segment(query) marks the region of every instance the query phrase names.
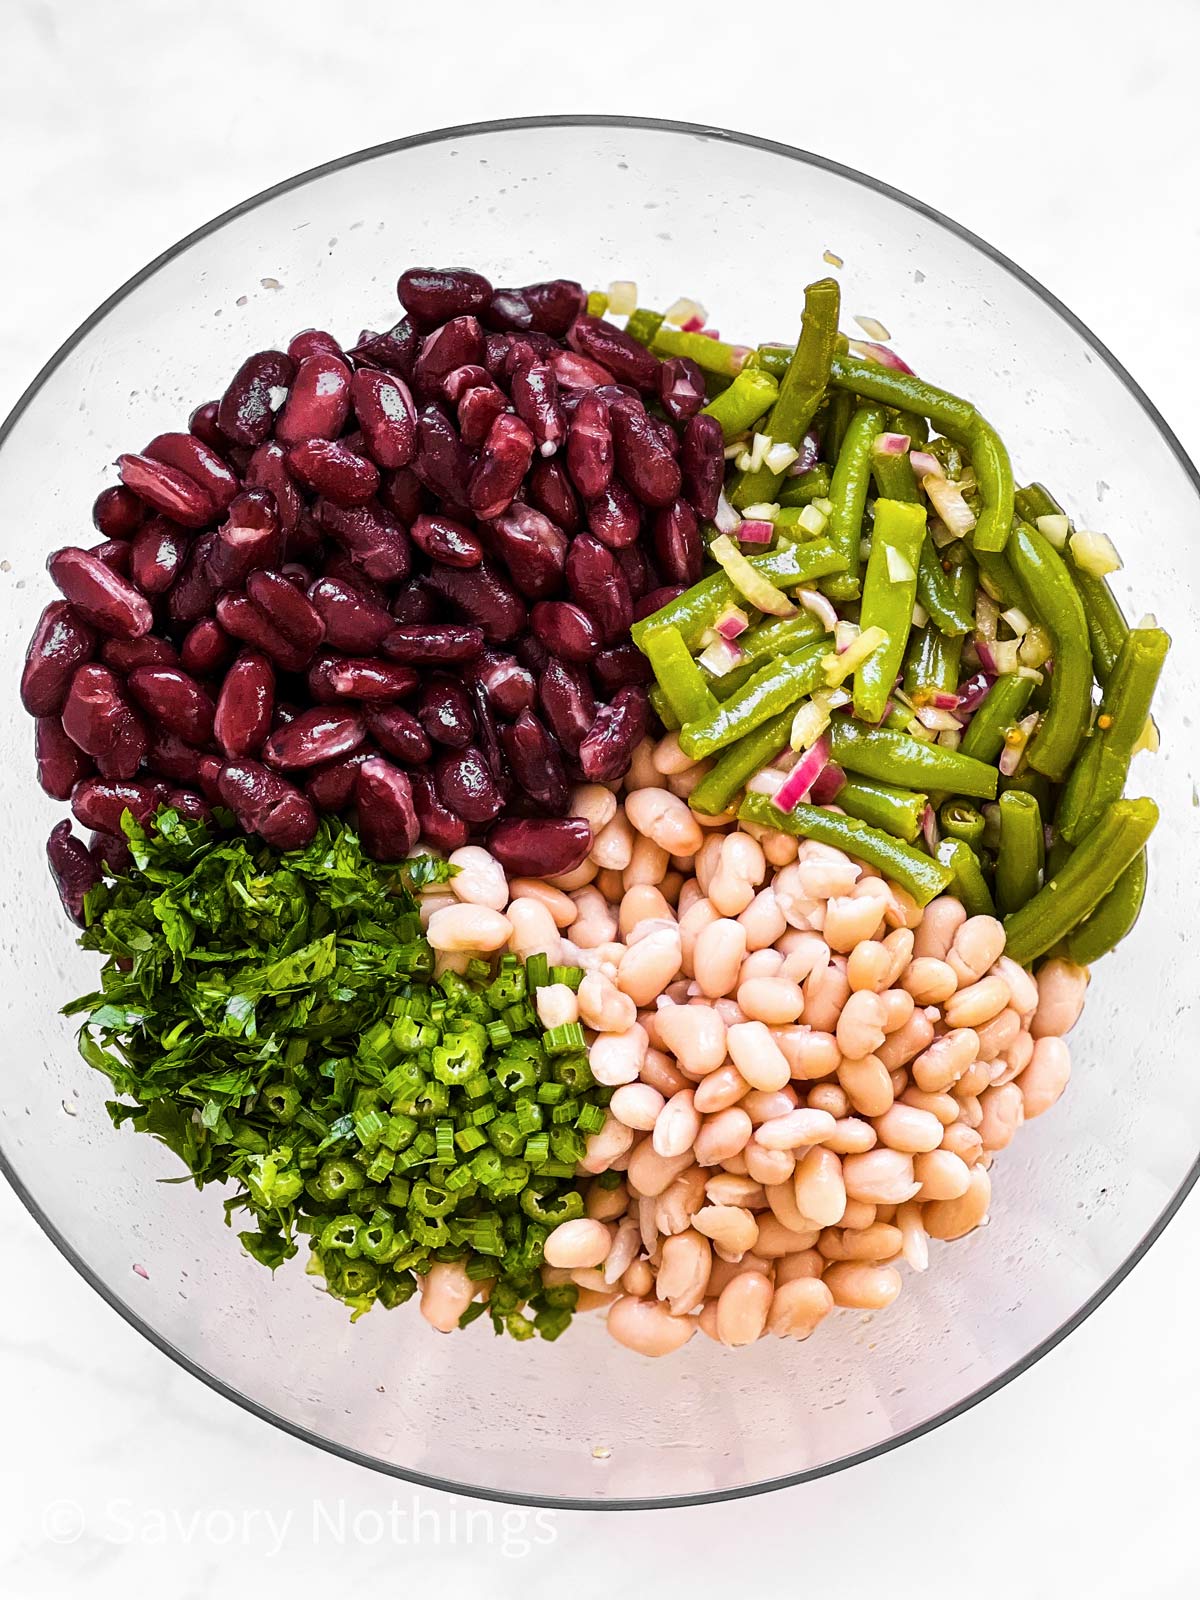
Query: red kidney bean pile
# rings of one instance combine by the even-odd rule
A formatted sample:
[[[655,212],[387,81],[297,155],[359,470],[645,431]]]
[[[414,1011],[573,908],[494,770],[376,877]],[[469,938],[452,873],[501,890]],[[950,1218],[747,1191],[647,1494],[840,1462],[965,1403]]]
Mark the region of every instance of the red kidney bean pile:
[[[352,815],[373,858],[400,860],[418,840],[449,851],[480,835],[509,871],[553,875],[577,867],[591,847],[588,825],[565,815],[574,782],[619,783],[649,722],[646,661],[629,639],[628,626],[701,576],[700,519],[714,516],[724,467],[720,425],[702,414],[704,379],[690,360],[660,360],[622,331],[586,313],[582,285],[566,279],[501,290],[470,269],[408,269],[397,284],[404,315],[387,333],[364,332],[349,351],[326,331],[304,330],[286,348],[250,354],[221,396],[194,411],[187,432],[165,432],[116,462],[121,484],[103,490],[92,508],[101,543],[55,551],[47,567],[63,598],[46,606],[29,647],[20,694],[35,723],[39,782],[94,834],[89,848],[60,822],[47,854],[66,907],[76,919],[103,862],[117,869],[126,857],[121,813],[145,820],[164,802],[191,816],[225,805],[243,829],[286,851],[310,842],[320,813]]]

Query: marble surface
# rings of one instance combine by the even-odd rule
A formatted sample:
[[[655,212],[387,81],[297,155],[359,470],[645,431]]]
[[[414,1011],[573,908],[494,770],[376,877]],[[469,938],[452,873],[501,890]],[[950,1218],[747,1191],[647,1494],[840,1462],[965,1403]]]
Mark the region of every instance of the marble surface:
[[[1189,375],[1200,358],[1200,318],[1195,307],[1200,139],[1194,76],[1200,11],[1192,0],[1156,0],[1135,10],[1104,0],[960,6],[928,26],[875,0],[818,13],[769,0],[739,34],[709,0],[649,7],[613,0],[572,37],[567,7],[529,0],[517,25],[472,0],[446,10],[365,0],[341,13],[315,0],[167,5],[151,0],[1,0],[0,143],[5,175],[5,248],[0,253],[0,414],[79,319],[143,262],[228,204],[309,164],[410,131],[474,118],[584,109],[658,114],[741,126],[868,169],[949,212],[1011,254],[1067,301],[1131,367],[1196,457],[1200,431]],[[530,1513],[414,1490],[323,1455],[240,1412],[174,1367],[114,1315],[61,1260],[8,1190],[0,1187],[5,1266],[0,1301],[0,1594],[7,1600],[110,1600],[133,1593],[199,1600],[234,1591],[298,1596],[378,1592],[436,1582],[441,1596],[542,1594],[570,1579],[581,1598],[608,1593],[637,1539],[640,1571],[666,1595],[750,1581],[754,1593],[956,1596],[1087,1594],[1094,1600],[1194,1595],[1200,1570],[1191,1528],[1200,1473],[1200,1389],[1195,1325],[1200,1309],[1200,1198],[1192,1197],[1148,1258],[1088,1323],[1030,1373],[966,1416],[891,1456],[801,1489],[729,1505],[638,1516]],[[722,62],[767,55],[774,64],[760,90]],[[848,114],[884,91],[897,122]]]

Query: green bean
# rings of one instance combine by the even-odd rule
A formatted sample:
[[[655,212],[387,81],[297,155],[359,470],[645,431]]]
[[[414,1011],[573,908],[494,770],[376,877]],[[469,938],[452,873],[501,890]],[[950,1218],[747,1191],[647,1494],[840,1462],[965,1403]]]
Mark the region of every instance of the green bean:
[[[985,829],[984,817],[977,807],[964,800],[955,798],[947,801],[940,807],[939,822],[944,837],[959,839],[973,847],[982,843]]]
[[[782,508],[796,508],[805,506],[817,499],[828,498],[831,487],[831,476],[829,467],[824,462],[819,462],[798,477],[786,477],[775,500]]]
[[[1068,780],[1056,820],[1058,828],[1069,841],[1075,842],[1094,826],[1103,807],[1123,792],[1134,748],[1143,731],[1170,642],[1163,629],[1131,629],[1111,675],[1094,729]]]
[[[665,321],[663,314],[649,309],[638,307],[628,317],[624,332],[645,346],[650,347]]]
[[[836,717],[831,728],[831,758],[842,767],[878,781],[926,791],[994,799],[997,792],[998,775],[995,768],[952,749],[917,739],[905,733],[869,728],[848,718]]]
[[[917,570],[926,533],[926,514],[922,506],[882,498],[875,502],[875,520],[871,552],[866,571],[861,612],[861,628],[880,627],[887,637],[857,669],[854,680],[854,706],[856,714],[867,723],[880,721],[902,662],[916,604]]]
[[[880,442],[888,435],[880,434],[872,443],[871,468],[878,496],[887,499],[917,504],[921,503],[920,494],[908,449],[899,454],[880,448]]]
[[[691,655],[677,627],[668,625],[646,634],[642,645],[643,653],[647,656],[656,680],[676,717],[683,723],[701,720],[716,713],[717,701],[706,684],[701,669]]]
[[[1069,561],[1068,569],[1084,607],[1096,679],[1104,687],[1107,683],[1129,630],[1125,617],[1105,578],[1086,573]],[[1035,523],[1040,516],[1062,515],[1061,507],[1041,484],[1034,483],[1019,491],[1015,499],[1018,513],[1025,521]]]
[[[1092,662],[1084,610],[1064,563],[1047,539],[1023,521],[1017,521],[1008,544],[1015,573],[1030,596],[1040,621],[1048,628],[1054,643],[1054,670],[1051,678],[1049,707],[1027,748],[1028,763],[1056,781],[1063,780],[1087,731],[1091,711]]]
[[[666,696],[658,684],[654,683],[649,687],[648,694],[651,705],[665,728],[669,731],[676,731],[682,726],[682,722],[675,713]]]
[[[686,754],[697,760],[706,757],[744,737],[770,718],[794,705],[823,681],[823,661],[828,649],[822,641],[768,663],[756,673],[736,695],[718,706],[712,714],[685,724],[679,734],[680,746]]]
[[[778,395],[763,430],[774,442],[798,447],[810,424],[828,386],[830,363],[834,352],[840,306],[840,288],[834,279],[826,278],[807,286],[800,336],[792,358],[778,388]],[[728,493],[732,505],[742,509],[752,504],[774,501],[785,474],[775,471],[763,464],[757,470],[739,475]]]
[[[722,341],[712,339],[700,332],[687,332],[664,323],[659,325],[648,342],[653,352],[661,357],[685,357],[694,361],[704,371],[735,379],[744,368],[744,352],[742,348]],[[627,329],[636,339],[641,336],[632,329]]]
[[[847,390],[833,390],[824,410],[821,425],[821,452],[826,462],[835,465],[856,407],[855,397]]]
[[[953,691],[957,681],[957,662],[952,660],[942,646],[950,644],[931,623],[914,630],[908,645],[903,662],[903,693],[920,704],[928,702],[935,693]],[[905,726],[913,718],[910,710]]]
[[[1143,848],[1158,819],[1158,808],[1151,799],[1115,800],[1106,809],[1098,823],[1030,901],[1005,919],[1007,955],[1023,966],[1073,932],[1092,913]]]
[[[1045,818],[1053,813],[1055,797],[1059,790],[1044,776],[1027,767],[1014,774],[1000,777],[1000,793],[1015,791],[1030,794],[1035,798]]]
[[[849,815],[911,844],[917,838],[928,799],[927,795],[885,784],[858,779],[848,779],[838,791],[835,803]]]
[[[997,678],[971,719],[959,747],[959,753],[987,763],[994,762],[1004,747],[1006,734],[1021,718],[1034,688],[1034,679],[1008,673]]]
[[[887,418],[888,430],[905,435],[910,439],[910,447],[925,448],[929,440],[929,429],[927,419],[915,412],[898,409],[889,409]]]
[[[917,581],[917,599],[939,631],[950,638],[965,636],[974,630],[973,602],[976,584],[976,570],[974,562],[962,564],[966,569],[959,580],[960,567],[948,573],[942,564],[942,559],[931,538],[927,536],[922,548]]]
[[[1023,609],[1028,606],[1029,602],[1008,558],[1003,554],[983,551],[976,548],[974,552],[981,584],[985,591],[1005,609],[1015,606]]]
[[[1034,795],[1010,789],[1000,796],[1000,839],[995,872],[996,901],[1002,915],[1016,911],[1036,894],[1039,889],[1044,862],[1044,835],[1040,809]]]
[[[723,675],[712,675],[706,668],[702,668],[707,685],[717,700],[722,701],[729,699],[747,682],[757,669],[758,664],[754,661],[741,663]]]
[[[977,414],[974,405],[915,376],[846,354],[837,353],[831,362],[830,382],[836,388],[847,389],[863,399],[888,407],[915,412],[929,419],[941,433],[961,444],[969,445]]]
[[[1072,853],[1072,847],[1057,831],[1053,836],[1047,853],[1044,877],[1044,881],[1056,876],[1069,860]]]
[[[878,406],[862,406],[855,411],[841,445],[833,475],[830,498],[834,507],[827,531],[829,540],[844,559],[844,569],[822,586],[831,598],[842,600],[856,598],[860,591],[860,581],[862,525],[870,474],[871,452],[874,439],[883,429],[884,413]]]
[[[793,712],[790,708],[775,716],[725,750],[716,763],[692,792],[688,802],[692,809],[708,815],[716,815],[726,810],[731,800],[748,779],[770,763],[789,743]]]
[[[739,818],[787,833],[795,837],[808,838],[841,849],[853,857],[875,867],[923,906],[946,888],[952,878],[949,869],[900,840],[857,819],[808,804],[799,804],[791,812],[781,812],[766,795],[754,794],[747,796],[739,809]]]
[[[710,401],[703,409],[703,414],[714,416],[721,426],[724,439],[728,443],[751,428],[773,403],[778,392],[778,386],[774,378],[764,372],[744,367],[733,380],[729,387]]]
[[[744,601],[723,572],[714,572],[654,613],[633,625],[631,636],[640,649],[647,633],[666,625],[678,627],[689,649],[699,649],[702,636],[711,628],[726,605]],[[751,558],[751,565],[778,587],[787,589],[844,568],[844,558],[826,539],[815,539],[802,544],[790,543],[764,555]]]
[[[807,610],[799,609],[794,616],[763,621],[740,635],[736,642],[746,655],[745,665],[758,663],[797,649],[803,645],[826,637],[826,631],[820,620]]]
[[[972,539],[973,548],[984,553],[999,553],[1005,549],[1013,522],[1014,496],[1013,474],[1007,451],[995,430],[981,417],[977,416],[968,441],[982,505]]]
[[[1113,887],[1092,912],[1070,935],[1067,942],[1067,954],[1070,960],[1082,966],[1089,966],[1113,949],[1132,929],[1137,920],[1145,895],[1147,876],[1146,851],[1142,850],[1126,868]]]
[[[995,916],[995,906],[977,855],[967,843],[958,839],[944,839],[937,847],[936,858],[950,874],[954,894],[962,903],[970,916],[983,915]]]

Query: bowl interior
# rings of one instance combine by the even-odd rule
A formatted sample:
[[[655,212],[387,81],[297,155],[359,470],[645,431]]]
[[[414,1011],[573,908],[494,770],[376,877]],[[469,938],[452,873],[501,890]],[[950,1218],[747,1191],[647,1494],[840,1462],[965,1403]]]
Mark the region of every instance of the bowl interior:
[[[592,285],[631,276],[649,305],[693,294],[726,336],[747,342],[795,335],[805,282],[827,271],[823,251],[842,257],[845,313],[878,316],[917,371],[976,400],[1007,439],[1020,481],[1042,478],[1082,523],[1108,531],[1126,559],[1115,584],[1132,620],[1153,611],[1176,639],[1158,709],[1163,751],[1138,761],[1134,784],[1161,804],[1148,908],[1135,935],[1097,970],[1084,1020],[1072,1040],[1076,1072],[1065,1100],[997,1159],[991,1223],[964,1242],[934,1248],[931,1266],[885,1315],[836,1312],[805,1345],[774,1341],[730,1352],[697,1337],[679,1357],[655,1363],[627,1354],[584,1318],[556,1345],[495,1342],[485,1326],[439,1338],[412,1312],[372,1314],[354,1327],[294,1261],[273,1279],[240,1252],[214,1193],[159,1181],[177,1175],[170,1153],[107,1122],[104,1081],[82,1064],[58,1005],[92,986],[96,959],[76,951],[46,873],[42,842],[62,809],[40,795],[31,770],[29,725],[11,688],[0,705],[3,929],[12,1048],[0,1084],[2,1164],[58,1242],[120,1311],[205,1379],[280,1424],[386,1471],[525,1501],[625,1504],[715,1496],[819,1472],[926,1427],[1018,1369],[1120,1276],[1190,1183],[1200,1138],[1200,1081],[1192,1069],[1188,1022],[1198,984],[1194,913],[1200,838],[1194,731],[1200,654],[1189,629],[1200,575],[1200,506],[1195,479],[1174,442],[1114,362],[1038,288],[958,230],[866,180],[781,149],[697,129],[601,121],[467,129],[358,156],[249,203],[159,261],[100,312],[45,373],[0,448],[0,503],[9,508],[0,577],[4,680],[14,687],[26,641],[51,589],[41,564],[55,546],[93,540],[88,507],[113,474],[109,463],[219,393],[245,355],[315,324],[346,338],[396,320],[394,278],[408,264],[472,263],[500,284],[568,274]]]

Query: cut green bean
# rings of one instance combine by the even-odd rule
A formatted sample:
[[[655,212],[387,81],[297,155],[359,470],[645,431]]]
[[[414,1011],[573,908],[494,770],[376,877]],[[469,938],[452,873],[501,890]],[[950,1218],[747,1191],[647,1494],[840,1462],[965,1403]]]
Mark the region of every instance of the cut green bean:
[[[982,915],[995,916],[995,906],[976,852],[964,841],[957,839],[944,839],[937,847],[937,860],[950,873],[952,892],[961,901],[970,916]]]
[[[1035,895],[1040,887],[1044,861],[1044,835],[1040,809],[1034,795],[1010,789],[1000,796],[1000,841],[996,859],[995,882],[996,902],[1002,916],[1016,911]]]
[[[830,364],[836,343],[841,291],[835,280],[825,278],[806,287],[801,331],[795,351],[779,385],[778,396],[762,429],[774,443],[798,447],[815,414],[828,385]],[[773,470],[764,463],[757,470],[738,475],[729,491],[730,502],[738,508],[775,500],[785,472]]]
[[[1126,868],[1113,887],[1092,912],[1069,936],[1066,949],[1069,959],[1081,966],[1089,966],[1111,951],[1131,931],[1137,920],[1144,900],[1147,881],[1147,854],[1143,849]]]
[[[979,809],[965,800],[954,798],[943,803],[939,812],[939,824],[944,837],[958,839],[974,847],[982,842],[985,830],[985,820]]]
[[[680,746],[686,754],[697,760],[706,757],[744,737],[772,717],[792,706],[820,685],[824,678],[823,660],[827,652],[825,643],[815,643],[767,664],[731,699],[718,705],[712,714],[685,724],[679,734]]]
[[[841,445],[833,475],[830,497],[833,507],[827,531],[828,539],[843,558],[844,569],[821,585],[832,599],[842,600],[857,598],[860,590],[862,524],[870,478],[872,444],[884,427],[885,416],[879,406],[861,406],[854,412]]]
[[[656,680],[676,717],[683,723],[701,720],[712,715],[718,704],[704,680],[701,669],[691,655],[678,628],[667,625],[645,635],[642,648],[649,661]]]
[[[824,460],[832,465],[836,463],[856,407],[855,396],[848,391],[834,389],[821,415],[821,452]]]
[[[949,574],[942,564],[942,559],[931,538],[927,536],[922,547],[917,583],[917,599],[939,631],[949,638],[963,637],[974,629],[973,604],[977,577],[975,564],[964,562],[965,572],[956,567]]]
[[[624,331],[643,345],[650,347],[664,323],[664,314],[640,306],[629,315]]]
[[[866,571],[861,612],[861,628],[879,627],[887,637],[856,670],[853,693],[855,713],[866,722],[880,721],[902,663],[916,603],[917,570],[926,533],[926,513],[922,506],[880,498],[875,503],[875,520],[871,552]]]
[[[1015,574],[1031,597],[1038,618],[1050,632],[1054,645],[1054,668],[1050,683],[1050,703],[1039,727],[1027,746],[1027,759],[1034,769],[1059,782],[1064,778],[1088,729],[1092,703],[1092,661],[1084,609],[1063,561],[1046,538],[1023,521],[1017,521],[1007,547]]]
[[[969,445],[978,414],[973,404],[914,376],[839,351],[831,361],[830,382],[836,388],[848,390],[863,399],[886,407],[914,412],[929,419],[941,433],[963,445]]]
[[[995,799],[999,777],[995,768],[953,749],[914,738],[906,733],[867,727],[849,718],[836,717],[831,726],[831,757],[844,768],[869,778],[927,792]]]
[[[1068,560],[1068,570],[1081,599],[1086,617],[1095,675],[1102,687],[1106,686],[1129,630],[1125,617],[1105,578],[1086,573]],[[1034,483],[1016,493],[1017,512],[1025,521],[1035,523],[1040,516],[1062,515],[1062,509],[1042,485]]]
[[[740,818],[802,838],[807,838],[841,849],[851,856],[872,866],[912,896],[919,905],[925,905],[948,886],[952,875],[948,868],[895,837],[857,819],[808,804],[799,804],[791,812],[781,812],[766,795],[751,794],[743,801],[738,813]]]
[[[746,660],[740,666],[755,664],[798,649],[803,645],[828,636],[821,621],[809,611],[800,608],[793,617],[765,620],[738,637],[736,643],[745,653]]]
[[[1157,821],[1159,809],[1151,799],[1115,800],[1062,866],[1049,877],[1041,890],[1019,910],[1005,919],[1006,954],[1023,966],[1069,935],[1090,915],[1114,886],[1122,874],[1143,849]]]
[[[667,698],[658,684],[654,683],[649,687],[648,696],[652,707],[665,728],[669,731],[676,731],[682,726],[682,722],[674,712]]]
[[[790,708],[773,717],[724,751],[714,766],[691,793],[688,804],[705,815],[716,815],[724,811],[749,778],[766,766],[788,745],[793,714]]]
[[[703,409],[704,414],[711,415],[720,423],[726,443],[749,431],[775,401],[778,391],[777,381],[766,372],[744,367],[733,380],[729,387],[710,401]]]
[[[710,338],[701,332],[687,332],[661,322],[649,342],[651,350],[660,357],[683,357],[693,360],[703,371],[733,379],[743,370],[745,355],[743,347]]]
[[[1005,554],[985,552],[976,548],[974,552],[982,587],[1004,610],[1014,606],[1024,610],[1030,604]]]
[[[919,490],[908,450],[897,453],[881,447],[881,442],[889,437],[885,432],[877,436],[872,445],[871,468],[878,496],[891,500],[917,504],[921,503]]]
[[[928,795],[864,779],[848,779],[837,793],[835,803],[849,815],[909,843],[916,841],[928,800]]]
[[[828,498],[831,488],[831,474],[828,466],[821,461],[797,477],[785,477],[775,500],[782,508],[798,508],[810,504],[813,500]]]
[[[1020,721],[1033,690],[1035,680],[1015,674],[1007,674],[997,678],[971,719],[959,747],[959,753],[989,764],[995,761],[1004,747],[1007,733]]]
[[[973,549],[986,554],[1003,552],[1008,542],[1013,521],[1014,501],[1013,473],[1007,451],[995,430],[981,417],[977,416],[968,441],[981,503],[980,513],[972,537]]]

